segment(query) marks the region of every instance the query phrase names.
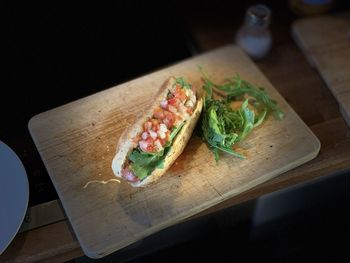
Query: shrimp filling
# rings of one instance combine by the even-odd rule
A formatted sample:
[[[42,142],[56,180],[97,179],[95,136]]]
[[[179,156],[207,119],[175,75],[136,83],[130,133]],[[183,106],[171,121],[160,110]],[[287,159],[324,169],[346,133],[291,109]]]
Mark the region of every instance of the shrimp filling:
[[[177,78],[175,84],[169,89],[166,97],[162,100],[157,108],[153,112],[153,116],[146,121],[143,125],[143,130],[135,140],[137,145],[130,154],[122,172],[123,178],[131,182],[136,182],[142,180],[150,174],[157,168],[162,168],[164,157],[170,149],[172,141],[176,135],[181,129],[185,122],[188,121],[192,114],[196,103],[196,96],[190,84],[186,82],[181,78]]]

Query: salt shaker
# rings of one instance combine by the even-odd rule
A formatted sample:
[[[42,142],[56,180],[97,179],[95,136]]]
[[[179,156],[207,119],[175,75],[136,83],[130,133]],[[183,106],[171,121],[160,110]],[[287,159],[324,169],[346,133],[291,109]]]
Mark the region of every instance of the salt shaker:
[[[250,57],[257,60],[263,58],[269,51],[271,47],[272,41],[271,32],[270,34],[269,28],[271,13],[270,9],[266,5],[259,4],[251,6],[247,9],[244,23],[241,27],[237,32],[235,39],[236,44],[240,46]]]

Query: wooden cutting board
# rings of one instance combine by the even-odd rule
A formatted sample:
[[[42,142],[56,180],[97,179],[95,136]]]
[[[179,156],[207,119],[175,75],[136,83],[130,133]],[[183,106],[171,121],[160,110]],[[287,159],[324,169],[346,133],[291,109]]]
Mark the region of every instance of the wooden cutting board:
[[[339,103],[340,111],[350,127],[350,12],[339,13],[339,14],[300,19],[294,22],[292,29],[293,35],[296,42],[309,60],[310,64],[316,68]]]
[[[237,46],[228,46],[190,59],[153,73],[40,114],[32,118],[29,123],[29,129],[53,182],[69,220],[85,254],[90,257],[97,258],[104,256],[225,200],[312,159],[318,154],[320,147],[319,141],[248,57]],[[259,85],[264,86],[285,112],[285,119],[278,121],[270,117],[261,127],[256,129],[240,146],[247,158],[243,160],[222,154],[220,161],[216,163],[213,155],[203,141],[194,135],[189,142],[185,150],[165,176],[153,185],[143,189],[132,188],[125,182],[116,182],[110,165],[114,156],[116,143],[121,133],[140,114],[140,110],[147,108],[158,88],[169,75],[183,76],[195,86],[201,86],[200,74],[196,68],[200,64],[216,80],[221,81],[226,77],[239,73],[241,77]]]

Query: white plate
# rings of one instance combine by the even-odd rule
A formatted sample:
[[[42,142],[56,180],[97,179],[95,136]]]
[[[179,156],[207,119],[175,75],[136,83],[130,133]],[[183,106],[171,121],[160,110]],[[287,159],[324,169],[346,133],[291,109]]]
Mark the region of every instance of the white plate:
[[[22,163],[14,151],[5,144],[0,141],[0,253],[1,255],[11,242],[17,233],[23,221],[27,209],[29,196],[29,186],[26,172]]]

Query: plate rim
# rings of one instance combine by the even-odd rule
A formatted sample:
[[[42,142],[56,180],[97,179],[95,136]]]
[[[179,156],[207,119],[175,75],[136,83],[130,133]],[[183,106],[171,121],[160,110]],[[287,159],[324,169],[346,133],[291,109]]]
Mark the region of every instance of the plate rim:
[[[27,212],[29,201],[29,193],[30,189],[29,188],[29,184],[27,172],[21,160],[14,150],[2,140],[0,140],[0,147],[4,147],[8,153],[12,155],[19,165],[20,169],[24,171],[24,177],[23,175],[25,187],[26,194],[25,192],[25,208],[22,213],[19,219],[20,224],[17,225],[15,230],[12,235],[5,244],[4,247],[0,247],[0,255],[2,255],[10,245],[18,233],[19,230],[23,222]]]

